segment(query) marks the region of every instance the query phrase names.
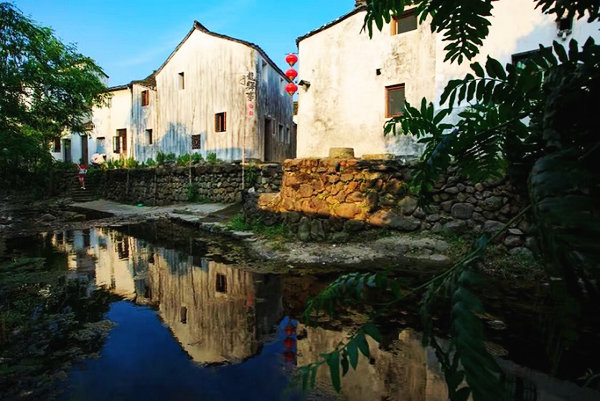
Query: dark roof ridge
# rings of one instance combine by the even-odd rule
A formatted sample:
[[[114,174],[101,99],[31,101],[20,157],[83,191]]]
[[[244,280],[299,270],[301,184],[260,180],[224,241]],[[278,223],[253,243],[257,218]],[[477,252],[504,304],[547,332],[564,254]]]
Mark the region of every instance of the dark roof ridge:
[[[355,7],[355,8],[349,12],[326,24],[301,36],[296,39],[296,45],[298,46],[300,41],[301,41],[320,32],[329,28],[362,11],[366,11],[368,6],[364,5]]]

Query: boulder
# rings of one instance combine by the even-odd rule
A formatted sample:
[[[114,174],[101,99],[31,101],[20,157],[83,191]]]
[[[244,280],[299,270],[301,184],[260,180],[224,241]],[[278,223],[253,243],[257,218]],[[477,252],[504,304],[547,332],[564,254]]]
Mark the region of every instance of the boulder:
[[[474,206],[469,203],[457,203],[452,206],[450,211],[453,218],[462,220],[466,220],[471,218],[473,214],[474,210]]]

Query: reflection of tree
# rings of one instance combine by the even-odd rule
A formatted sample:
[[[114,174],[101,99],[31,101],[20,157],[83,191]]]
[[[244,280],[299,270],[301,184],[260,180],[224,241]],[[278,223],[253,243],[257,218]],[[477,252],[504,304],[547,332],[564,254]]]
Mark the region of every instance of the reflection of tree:
[[[416,333],[411,330],[401,332],[398,339],[393,345],[392,352],[379,349],[376,342],[368,338],[371,355],[370,364],[363,360],[358,365],[356,370],[351,369],[342,379],[341,391],[344,399],[349,401],[376,400],[415,401],[445,401],[447,397],[447,391],[444,380],[439,370],[437,362],[421,344]],[[321,353],[329,351],[346,338],[347,333],[319,328],[306,327],[307,335],[298,341],[298,365],[305,365],[317,361]],[[316,380],[323,385],[331,385],[327,369],[320,369]]]
[[[185,258],[178,252],[160,249],[154,256],[154,263],[150,265],[147,281],[151,301],[158,305],[160,317],[166,322],[185,350],[196,362],[209,363],[236,362],[256,354],[259,349],[262,338],[269,333],[282,315],[281,292],[280,281],[271,277],[237,269],[205,259],[199,266],[192,263],[193,257]]]

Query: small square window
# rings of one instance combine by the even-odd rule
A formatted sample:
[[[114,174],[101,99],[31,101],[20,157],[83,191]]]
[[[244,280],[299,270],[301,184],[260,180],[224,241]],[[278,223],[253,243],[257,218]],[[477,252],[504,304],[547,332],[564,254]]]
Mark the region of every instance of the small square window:
[[[392,35],[400,34],[411,31],[416,30],[418,25],[417,20],[417,15],[415,10],[405,11],[400,17],[394,17],[391,24]]]
[[[153,130],[151,129],[147,129],[145,130],[146,138],[146,142],[148,145],[152,145],[153,143]]]
[[[178,75],[178,79],[179,89],[181,89],[181,90],[185,89],[185,83],[184,72],[180,72]]]
[[[216,113],[215,116],[215,132],[225,132],[226,130],[226,112],[221,112],[223,113]]]
[[[56,152],[61,152],[61,138],[55,138],[53,141],[53,148],[52,152],[58,153]]]
[[[192,135],[191,138],[191,145],[192,149],[201,149],[201,143],[202,143],[200,134],[196,134],[198,135]]]
[[[145,90],[141,92],[141,105],[144,106],[148,106],[149,104],[149,91],[147,90]]]
[[[386,87],[386,118],[401,116],[405,105],[405,85],[403,84]]]

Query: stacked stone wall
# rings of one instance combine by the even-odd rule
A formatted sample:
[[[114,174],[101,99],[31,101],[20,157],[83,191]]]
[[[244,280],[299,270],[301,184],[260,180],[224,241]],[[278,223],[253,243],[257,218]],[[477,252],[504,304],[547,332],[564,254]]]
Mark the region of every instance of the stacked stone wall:
[[[521,210],[524,200],[513,185],[505,179],[474,184],[461,179],[451,171],[437,182],[432,193],[433,202],[426,211],[418,207],[417,200],[409,191],[412,169],[408,164],[393,160],[327,159],[293,159],[285,162],[281,189],[280,193],[260,194],[249,194],[246,199],[245,210],[248,220],[259,217],[269,224],[283,222],[290,232],[302,240],[345,240],[353,233],[373,228],[384,228],[407,232],[423,231],[438,232],[446,231],[454,234],[493,232],[507,222]],[[515,224],[503,241],[507,247],[520,247],[525,243],[529,228],[527,222],[522,220]]]
[[[135,169],[89,170],[85,180],[90,191],[94,191],[96,197],[126,203],[152,205],[165,205],[190,201],[190,191],[194,192],[196,200],[205,201],[231,203],[241,201],[243,189],[251,188],[254,193],[261,193],[278,191],[281,183],[282,171],[280,164],[267,164],[257,165],[246,168],[245,177],[246,185],[242,186],[242,168],[241,164],[224,163],[210,164],[209,163],[188,167],[166,167]],[[66,194],[77,186],[70,185],[77,180],[76,173],[65,172],[61,180],[57,180],[54,192]]]

